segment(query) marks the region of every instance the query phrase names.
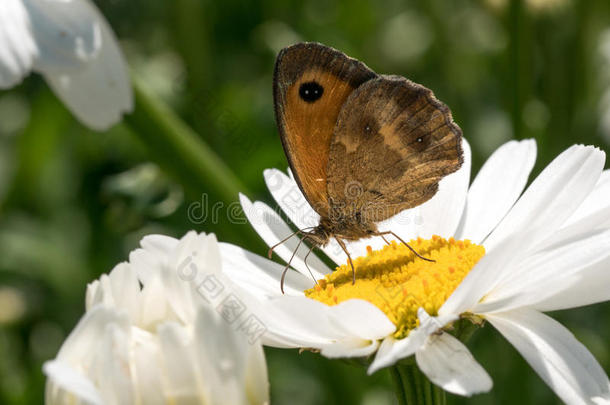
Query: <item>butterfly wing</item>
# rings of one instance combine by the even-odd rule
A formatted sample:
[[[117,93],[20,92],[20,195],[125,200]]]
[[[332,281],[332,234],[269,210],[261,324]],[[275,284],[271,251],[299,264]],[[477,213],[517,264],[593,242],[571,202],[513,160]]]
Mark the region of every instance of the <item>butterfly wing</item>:
[[[283,146],[293,173],[300,188],[310,204],[322,216],[328,215],[327,176],[328,160],[331,139],[340,110],[349,95],[361,84],[377,76],[373,71],[360,62],[335,49],[316,43],[301,43],[283,49],[277,57],[274,76],[274,98],[276,118]]]
[[[461,143],[462,131],[453,121],[449,108],[435,98],[431,90],[398,76],[380,76],[363,84],[349,96],[339,114],[330,147],[327,186],[331,205],[336,207],[355,206],[360,215],[366,215],[366,221],[378,222],[388,218],[401,211],[421,204],[428,200],[437,192],[439,181],[445,176],[459,169],[464,158]]]

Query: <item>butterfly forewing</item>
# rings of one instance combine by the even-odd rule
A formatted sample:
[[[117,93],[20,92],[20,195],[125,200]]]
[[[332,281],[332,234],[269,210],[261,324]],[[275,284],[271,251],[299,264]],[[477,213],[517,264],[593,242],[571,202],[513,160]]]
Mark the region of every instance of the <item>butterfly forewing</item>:
[[[302,191],[310,204],[322,217],[328,215],[327,173],[331,140],[340,110],[351,93],[359,86],[377,75],[362,63],[345,55],[341,52],[317,43],[301,43],[282,50],[276,60],[274,79],[274,96],[276,117],[284,149],[293,173]]]
[[[328,162],[327,192],[334,210],[344,210],[346,215],[357,213],[367,222],[379,222],[405,209],[415,207],[430,199],[438,189],[438,183],[443,177],[459,169],[462,163],[461,130],[453,121],[449,109],[434,97],[429,89],[397,76],[379,76],[358,87],[348,98],[339,112],[331,141]]]

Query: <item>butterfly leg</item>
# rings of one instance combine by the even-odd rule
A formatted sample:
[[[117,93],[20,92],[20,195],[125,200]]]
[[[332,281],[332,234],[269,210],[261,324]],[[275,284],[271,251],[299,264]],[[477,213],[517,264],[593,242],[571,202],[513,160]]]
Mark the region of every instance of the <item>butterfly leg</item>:
[[[417,251],[401,238],[396,234],[392,231],[386,231],[384,232],[380,232],[374,235],[379,236],[381,236],[385,241],[384,235],[388,235],[389,234],[393,236],[397,239],[407,247],[419,258],[426,261],[435,262],[435,260],[424,257],[420,255]]]
[[[387,245],[390,245],[390,242],[385,238],[384,234],[379,234],[379,235],[384,241]]]
[[[277,243],[269,248],[268,253],[268,258],[271,259],[273,251],[275,248],[284,243],[291,238],[296,235],[302,234],[303,232],[309,230],[307,229],[312,229],[315,227],[308,227],[306,228],[300,229],[294,232],[283,239],[281,240]]]
[[[348,258],[348,261],[352,269],[353,277],[352,284],[355,284],[356,278],[355,270],[352,259],[348,251],[344,242],[338,238],[335,238],[343,250],[346,254]]]
[[[317,279],[316,279],[307,263],[307,259],[313,250],[315,246],[313,244],[304,258],[304,263],[311,276],[315,283],[316,284],[318,284]]]
[[[299,248],[303,241],[303,239],[300,239],[290,259],[286,265],[282,273],[281,278],[281,283],[280,285],[282,294],[284,294],[284,283],[286,274],[290,266],[290,264],[295,256]]]

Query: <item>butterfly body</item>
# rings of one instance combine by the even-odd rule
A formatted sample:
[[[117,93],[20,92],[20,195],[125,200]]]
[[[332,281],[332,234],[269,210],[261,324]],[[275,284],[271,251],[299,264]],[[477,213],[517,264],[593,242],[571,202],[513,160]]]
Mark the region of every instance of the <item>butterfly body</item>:
[[[363,221],[358,211],[352,215],[345,215],[344,210],[337,210],[337,215],[334,217],[321,217],[320,223],[310,232],[303,233],[306,240],[317,246],[326,246],[332,238],[339,238],[348,241],[354,241],[376,235],[379,232],[376,223]]]
[[[462,162],[461,129],[453,122],[449,108],[436,99],[430,89],[398,76],[377,74],[361,62],[335,49],[316,43],[301,43],[283,49],[277,57],[274,76],[274,97],[276,117],[283,146],[296,181],[308,202],[320,216],[320,224],[309,232],[301,232],[305,240],[316,246],[324,246],[334,237],[343,248],[343,241],[352,241],[381,234],[376,224],[406,209],[414,207],[430,199],[437,192],[440,179],[460,168]]]

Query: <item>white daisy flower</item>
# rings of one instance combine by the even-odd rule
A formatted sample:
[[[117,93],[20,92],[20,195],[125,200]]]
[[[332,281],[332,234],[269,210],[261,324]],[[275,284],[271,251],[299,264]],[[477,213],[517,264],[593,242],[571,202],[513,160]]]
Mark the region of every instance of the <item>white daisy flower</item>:
[[[285,296],[280,293],[279,277],[284,267],[232,245],[220,244],[225,268],[251,297],[268,329],[263,342],[271,346],[319,349],[326,357],[360,357],[374,354],[368,373],[396,364],[398,360],[414,355],[417,364],[432,382],[452,393],[469,395],[490,390],[493,382],[462,343],[448,332],[460,318],[492,324],[520,353],[564,402],[574,404],[610,401],[610,385],[607,375],[590,353],[567,329],[542,312],[587,305],[610,300],[610,172],[603,172],[605,154],[594,147],[573,146],[556,158],[522,194],[536,158],[536,144],[531,140],[504,144],[490,157],[469,186],[471,159],[469,145],[464,141],[464,167],[443,179],[438,192],[428,203],[403,212],[380,225],[380,230],[392,230],[435,263],[417,259],[405,246],[393,243],[389,247],[379,238],[357,241],[346,246],[354,259],[357,280],[354,285],[344,252],[334,243],[321,249],[340,266],[334,273],[318,258],[309,255],[307,263],[318,282],[314,287],[305,262],[307,247],[301,246],[290,263],[294,269],[285,282]],[[294,180],[277,170],[266,170],[264,176],[277,203],[298,229],[318,224],[318,217],[301,193]],[[268,245],[274,245],[293,232],[277,213],[262,202],[251,203],[244,195],[240,199],[248,219]],[[287,263],[298,241],[295,237],[274,250]]]
[[[131,253],[129,262],[117,265],[111,272],[90,284],[87,291],[87,312],[64,343],[55,359],[44,364],[44,370],[48,377],[46,396],[46,404],[245,404],[268,404],[268,382],[265,358],[260,342],[249,339],[235,319],[230,319],[210,298],[229,298],[230,284],[221,271],[218,244],[214,236],[191,232],[180,240],[161,236],[146,236],[141,243],[142,248]]]
[[[57,95],[80,121],[95,130],[104,130],[119,121],[124,113],[131,112],[133,108],[133,98],[126,63],[111,28],[93,3],[88,0],[3,0],[0,10],[0,90],[18,85],[31,71],[40,72]]]

